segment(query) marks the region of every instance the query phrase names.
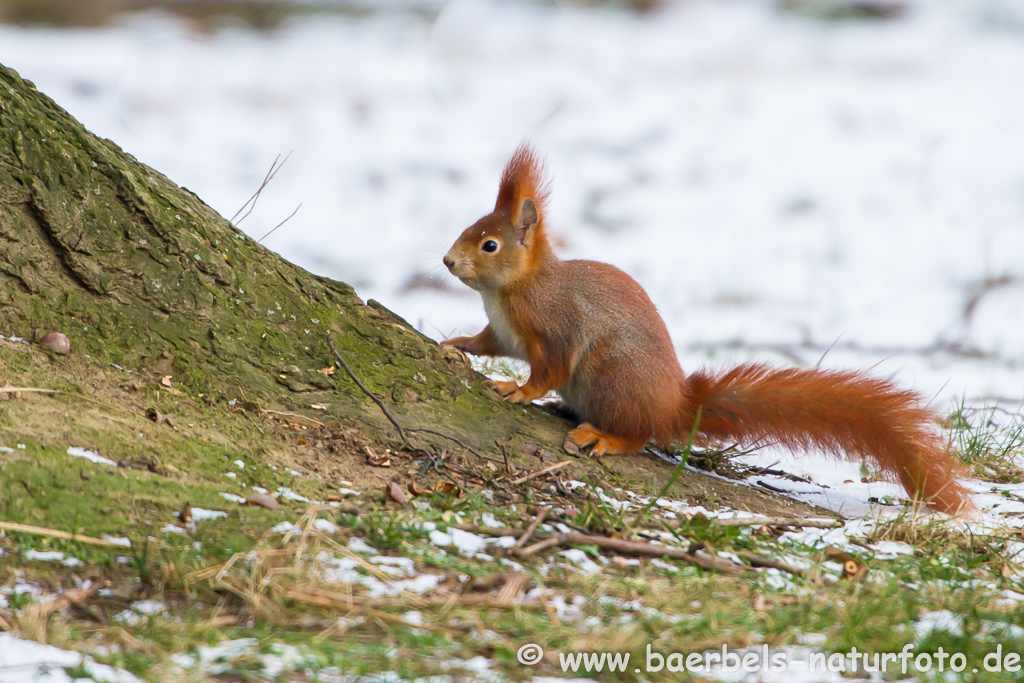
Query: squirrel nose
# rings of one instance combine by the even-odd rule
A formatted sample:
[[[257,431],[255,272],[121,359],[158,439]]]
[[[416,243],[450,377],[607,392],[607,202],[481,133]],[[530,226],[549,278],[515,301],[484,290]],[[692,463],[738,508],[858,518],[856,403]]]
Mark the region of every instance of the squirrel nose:
[[[447,255],[443,259],[444,264],[449,270],[453,267],[455,262],[453,258]]]

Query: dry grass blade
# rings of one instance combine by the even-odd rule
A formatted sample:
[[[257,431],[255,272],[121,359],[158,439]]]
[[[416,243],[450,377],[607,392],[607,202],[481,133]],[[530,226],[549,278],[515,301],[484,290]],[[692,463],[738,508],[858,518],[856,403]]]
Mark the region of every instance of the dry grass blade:
[[[0,522],[0,530],[14,531],[29,534],[69,540],[75,542],[105,547],[124,547],[123,544],[113,542],[102,539],[74,534],[64,531],[48,528],[9,522]]]
[[[17,387],[5,386],[0,388],[0,392],[9,393],[36,393],[57,394],[64,393],[58,390],[52,390],[43,388],[27,387]]]
[[[521,484],[541,476],[555,471],[569,465],[573,461],[563,461],[516,479],[512,481],[513,485]]]

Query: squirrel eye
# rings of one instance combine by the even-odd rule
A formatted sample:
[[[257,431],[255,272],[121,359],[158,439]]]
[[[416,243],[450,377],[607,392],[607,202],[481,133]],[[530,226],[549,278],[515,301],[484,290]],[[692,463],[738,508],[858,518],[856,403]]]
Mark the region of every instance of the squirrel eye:
[[[492,253],[497,251],[499,244],[494,240],[486,240],[480,248],[485,252]]]

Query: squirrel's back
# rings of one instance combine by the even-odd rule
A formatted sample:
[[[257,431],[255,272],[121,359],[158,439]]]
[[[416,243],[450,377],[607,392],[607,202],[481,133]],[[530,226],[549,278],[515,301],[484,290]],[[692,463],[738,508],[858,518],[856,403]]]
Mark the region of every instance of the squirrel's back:
[[[624,436],[653,437],[659,441],[670,441],[673,436],[684,379],[668,330],[644,289],[629,275],[609,264],[584,260],[555,261],[537,272],[530,282],[524,303],[544,324],[544,334],[552,348],[572,350],[572,357],[565,359],[570,370],[568,379],[558,390],[568,407],[583,419],[600,428],[616,427]],[[550,297],[552,291],[561,292],[560,297]]]

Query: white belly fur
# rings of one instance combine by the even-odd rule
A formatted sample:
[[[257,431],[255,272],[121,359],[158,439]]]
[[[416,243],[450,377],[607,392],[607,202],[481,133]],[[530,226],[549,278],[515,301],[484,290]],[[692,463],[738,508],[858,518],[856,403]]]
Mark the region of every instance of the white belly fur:
[[[503,352],[512,357],[526,360],[525,347],[523,342],[515,332],[511,325],[497,296],[493,295],[483,295],[483,302],[490,326]]]

